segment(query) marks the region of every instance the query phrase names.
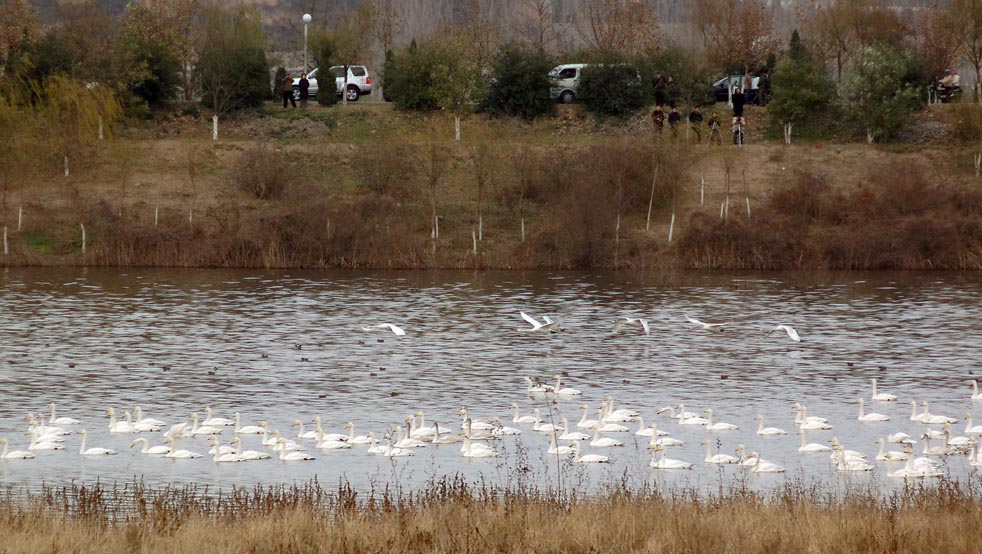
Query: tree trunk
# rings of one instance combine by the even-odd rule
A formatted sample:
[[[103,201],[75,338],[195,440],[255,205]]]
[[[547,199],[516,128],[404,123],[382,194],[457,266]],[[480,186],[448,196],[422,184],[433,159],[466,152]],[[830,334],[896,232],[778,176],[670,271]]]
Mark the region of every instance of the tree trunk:
[[[461,139],[461,132],[460,119],[459,115],[454,115],[455,129],[455,140],[459,142]]]
[[[656,167],[653,178],[649,200],[649,204],[648,208],[646,224],[646,231],[650,229],[650,223],[651,215],[653,204],[653,198],[656,186],[657,176],[657,167]]]

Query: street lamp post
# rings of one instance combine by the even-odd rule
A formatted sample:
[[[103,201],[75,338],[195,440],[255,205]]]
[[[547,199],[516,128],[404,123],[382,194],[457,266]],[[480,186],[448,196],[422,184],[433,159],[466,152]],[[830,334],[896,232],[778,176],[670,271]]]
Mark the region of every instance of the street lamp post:
[[[303,71],[305,74],[308,70],[308,50],[307,46],[308,42],[308,24],[312,21],[312,16],[309,14],[304,14],[302,18],[304,25],[304,64]]]

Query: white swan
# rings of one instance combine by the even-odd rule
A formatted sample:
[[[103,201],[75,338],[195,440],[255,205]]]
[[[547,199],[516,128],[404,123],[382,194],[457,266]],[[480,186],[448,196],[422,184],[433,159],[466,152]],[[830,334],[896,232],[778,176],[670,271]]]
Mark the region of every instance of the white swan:
[[[908,458],[904,467],[887,475],[892,478],[918,478],[939,477],[944,475],[933,466],[925,464],[918,465],[913,457]]]
[[[805,453],[826,452],[831,451],[830,447],[817,443],[806,443],[806,430],[799,430],[798,434],[801,438],[801,444],[797,451]]]
[[[605,416],[603,420],[611,422],[628,422],[633,421],[635,417],[639,416],[640,412],[628,409],[614,409],[614,398],[610,395],[606,395],[604,398]]]
[[[370,445],[366,452],[370,455],[383,455],[386,450],[386,446],[378,443],[375,437],[374,432],[369,432]]]
[[[167,424],[160,420],[152,418],[147,418],[143,417],[142,407],[138,406],[134,406],[133,410],[133,414],[135,419],[134,423],[140,423],[157,427],[162,427]]]
[[[37,425],[31,425],[28,430],[27,435],[31,436],[34,441],[38,443],[65,443],[64,435],[46,434],[42,434],[37,431]]]
[[[691,317],[686,316],[686,320],[690,323],[699,326],[704,330],[716,333],[722,333],[725,326],[729,325],[729,323],[725,323],[715,324],[705,323]]]
[[[482,458],[497,457],[498,453],[492,448],[481,443],[472,443],[469,436],[465,435],[463,443],[463,456],[470,458]]]
[[[830,458],[834,463],[838,456],[843,456],[846,460],[853,459],[867,461],[867,457],[864,453],[857,451],[846,449],[840,443],[837,438],[833,436],[827,440],[833,445],[835,450]]]
[[[260,435],[264,433],[266,426],[266,421],[260,421],[256,426],[241,426],[241,416],[239,412],[234,412],[233,416],[234,418],[234,434],[240,435],[241,434],[247,434]]]
[[[71,431],[67,430],[62,427],[49,425],[44,425],[44,424],[41,418],[36,419],[33,413],[28,412],[24,419],[28,421],[30,426],[34,426],[40,435],[48,435],[48,434],[61,436],[70,435]]]
[[[977,441],[973,440],[969,457],[969,462],[971,466],[976,467],[982,466],[982,453],[980,453],[979,445]]]
[[[406,331],[403,329],[393,324],[389,323],[380,323],[380,324],[368,326],[363,326],[361,330],[367,331],[382,330],[386,330],[391,332],[397,336],[402,336],[406,335]]]
[[[295,450],[286,450],[286,439],[280,437],[277,442],[283,446],[283,448],[279,449],[280,455],[279,453],[278,459],[285,461],[307,461],[316,459],[316,458],[304,452]]]
[[[784,430],[779,428],[773,427],[764,427],[764,420],[762,415],[757,414],[754,419],[759,422],[758,428],[756,432],[757,435],[785,435],[788,433]]]
[[[463,430],[465,423],[469,422],[471,429],[476,430],[483,430],[490,431],[494,429],[494,425],[489,423],[472,419],[469,415],[467,407],[465,406],[459,410],[458,415],[462,418],[461,427]]]
[[[837,447],[833,454],[835,464],[834,466],[837,471],[848,472],[860,472],[871,471],[875,467],[864,460],[846,458],[848,457],[842,455],[840,450]]]
[[[559,446],[557,443],[556,432],[547,433],[550,437],[550,446],[546,453],[550,455],[558,455],[558,456],[574,454],[575,452],[572,446]]]
[[[87,431],[88,430],[82,429],[77,432],[82,435],[82,439],[79,451],[81,456],[94,456],[115,455],[117,452],[111,449],[96,447],[86,449]]]
[[[47,451],[60,450],[64,450],[64,444],[55,441],[39,440],[38,436],[34,430],[30,431],[31,438],[30,443],[27,449],[32,451],[39,450]],[[51,435],[46,435],[46,437],[51,437]]]
[[[625,326],[633,326],[640,327],[645,335],[650,335],[650,329],[647,320],[640,318],[617,317],[614,321],[613,333],[617,333]]]
[[[760,455],[756,452],[747,452],[746,448],[743,444],[739,444],[735,447],[735,451],[739,453],[740,466],[751,467],[756,465]]]
[[[874,457],[878,461],[905,461],[911,456],[905,452],[893,451],[887,451],[885,448],[886,441],[881,438],[877,438],[874,442],[874,444],[878,444],[880,448],[878,454]]]
[[[784,467],[774,463],[762,460],[758,452],[752,452],[749,457],[750,459],[754,459],[755,461],[751,471],[755,473],[782,473],[786,471]]]
[[[963,419],[967,422],[966,427],[964,433],[967,435],[975,434],[978,435],[982,435],[982,425],[978,426],[973,426],[973,417],[971,413],[965,413]]]
[[[584,440],[589,440],[592,435],[576,431],[570,431],[570,427],[566,418],[561,418],[561,426],[563,430],[563,434],[559,436],[559,440],[577,441]]]
[[[415,439],[409,436],[411,418],[407,418],[405,423],[406,427],[406,436],[403,436],[401,425],[393,428],[393,429],[397,434],[397,439],[393,447],[408,449],[426,447],[426,443],[418,439]]]
[[[318,437],[317,433],[319,429],[323,433],[322,429],[319,422],[317,422],[317,425],[314,430],[306,431],[305,432],[303,423],[299,420],[294,420],[291,424],[292,427],[298,427],[298,431],[296,437],[302,440],[314,440]]]
[[[533,430],[537,432],[546,433],[558,430],[556,426],[552,424],[546,424],[541,422],[540,413],[539,409],[535,407],[532,411],[535,418],[535,422],[533,426]]]
[[[315,448],[323,450],[332,450],[351,449],[352,445],[347,442],[324,438],[322,431],[318,431],[318,435],[315,439]]]
[[[488,420],[496,427],[491,433],[493,437],[498,438],[505,436],[514,436],[523,434],[520,429],[504,426],[496,416]]]
[[[731,423],[719,422],[715,423],[712,421],[713,411],[710,407],[705,410],[707,417],[706,427],[707,431],[718,431],[735,430],[739,427]]]
[[[134,433],[138,432],[129,421],[117,421],[116,413],[113,407],[111,407],[106,410],[106,416],[110,419],[109,426],[109,433]]]
[[[793,402],[792,407],[796,409],[795,424],[799,426],[803,424],[815,424],[819,423],[824,424],[828,424],[829,422],[828,418],[816,416],[811,416],[807,415],[807,408],[799,402]]]
[[[677,469],[687,470],[692,468],[693,464],[681,460],[665,458],[665,451],[664,447],[659,446],[652,451],[652,458],[649,464],[654,469],[668,470]]]
[[[425,420],[425,416],[422,410],[415,412],[415,417],[420,418],[419,425],[415,426],[415,420],[411,418],[411,424],[410,435],[411,437],[423,440],[431,440],[435,436],[436,430],[434,426],[427,426]]]
[[[412,456],[416,453],[412,449],[392,447],[391,436],[387,434],[384,437],[386,443],[382,455],[386,457],[401,457]]]
[[[897,432],[887,436],[887,442],[892,443],[914,444],[917,441],[910,440],[913,438],[909,434],[902,432]]]
[[[612,447],[623,446],[623,442],[619,440],[608,437],[602,437],[600,428],[598,427],[594,429],[594,435],[593,440],[589,443],[593,448]]]
[[[596,413],[599,419],[600,423],[593,428],[598,429],[602,432],[628,432],[629,428],[623,425],[616,423],[611,423],[606,420],[602,409],[598,409]]]
[[[349,421],[345,426],[349,431],[347,442],[351,444],[369,444],[371,441],[371,437],[363,435],[356,436],[354,423]],[[435,427],[438,431],[438,427],[434,424]]]
[[[682,441],[668,436],[665,432],[660,432],[657,428],[657,424],[653,423],[648,426],[652,429],[652,434],[647,447],[649,449],[653,449],[657,447],[678,446],[682,446],[686,443]]]
[[[865,413],[864,404],[864,399],[860,398],[856,400],[859,405],[859,412],[857,420],[863,422],[872,422],[889,421],[889,417],[883,414],[872,412],[868,414]]]
[[[192,436],[190,432],[187,428],[188,422],[183,422],[171,426],[169,430],[163,434],[164,439],[172,438],[176,439],[179,438],[188,438]]]
[[[926,400],[920,403],[923,408],[923,413],[920,421],[923,423],[941,425],[939,424],[949,423],[953,424],[957,422],[955,419],[947,416],[929,413],[929,404]]]
[[[711,450],[712,446],[710,440],[704,440],[699,443],[706,446],[706,452],[705,463],[718,464],[735,464],[739,463],[739,458],[730,455],[722,454],[717,454],[713,455]]]
[[[230,427],[235,426],[235,421],[227,418],[217,417],[212,417],[212,409],[206,406],[204,409],[206,416],[201,424],[206,426],[223,427]]]
[[[554,389],[555,394],[559,396],[579,396],[583,394],[580,390],[572,388],[561,388],[561,375],[557,374],[553,378],[556,382]]]
[[[173,449],[169,446],[165,445],[161,445],[150,447],[149,442],[146,438],[137,438],[130,443],[130,449],[142,443],[141,454],[148,455],[164,455],[170,453]]]
[[[971,397],[972,402],[982,401],[982,393],[979,392],[978,384],[978,380],[972,379],[972,387],[973,389]]]
[[[573,442],[571,445],[574,451],[574,455],[573,462],[581,464],[596,463],[609,463],[610,461],[609,457],[596,454],[588,454],[584,456],[580,456],[580,446],[578,442]]]
[[[192,429],[188,432],[192,436],[205,436],[219,434],[223,431],[223,428],[214,426],[204,425],[199,426],[198,413],[192,413],[189,417],[192,421]]]
[[[526,415],[527,416],[520,416],[519,407],[517,403],[513,403],[509,405],[509,408],[514,409],[514,415],[511,421],[516,424],[532,424],[536,422],[535,417]]]
[[[56,406],[54,402],[47,404],[51,411],[48,424],[53,426],[68,425],[78,425],[82,423],[80,420],[68,417],[56,417]]]
[[[773,327],[766,328],[767,332],[765,336],[766,337],[776,332],[783,332],[787,334],[790,339],[794,342],[800,342],[801,340],[799,335],[796,330],[792,327],[784,324],[780,324]]]
[[[449,432],[445,434],[441,434],[439,426],[437,422],[434,422],[434,426],[437,430],[436,435],[433,440],[433,444],[450,444],[462,442],[462,437],[456,436],[451,435]]]
[[[0,459],[6,460],[23,459],[34,459],[36,456],[32,453],[28,451],[23,451],[17,450],[10,452],[7,438],[0,438],[0,442],[4,445],[2,453],[0,453]]]
[[[533,327],[527,327],[517,328],[516,331],[523,333],[535,332],[542,333],[558,333],[561,329],[561,322],[565,319],[565,315],[559,316],[554,320],[547,316],[543,316],[543,322],[540,322],[522,311],[520,314],[523,319]]]
[[[202,457],[202,454],[182,449],[176,449],[178,450],[173,450],[169,453],[164,455],[165,458],[178,459],[193,459]],[[165,438],[165,442],[173,446],[175,439],[170,437]]]
[[[238,450],[241,445],[241,439],[237,436],[231,440],[231,444],[236,446],[237,451],[236,454],[240,461],[255,461],[259,460],[270,459],[271,457],[268,453],[252,450]]]
[[[135,432],[139,433],[148,432],[159,432],[161,427],[151,424],[132,421],[130,412],[124,412],[125,423]]]
[[[639,425],[637,429],[634,434],[638,436],[650,437],[654,435],[657,431],[656,427],[650,426],[646,426],[642,417],[640,415],[637,419]],[[664,436],[668,434],[667,432],[663,432]]]
[[[922,453],[925,456],[943,456],[947,454],[946,448],[943,446],[930,446],[930,437],[924,433],[921,437],[924,442]]]
[[[886,393],[879,393],[877,390],[877,378],[871,378],[870,380],[872,387],[871,399],[875,402],[892,402],[897,400],[897,397],[895,395]]]
[[[911,400],[910,402],[912,409],[911,415],[909,419],[915,422],[922,422],[923,414],[918,412],[918,405],[915,400]]]
[[[233,454],[237,454],[237,449],[231,445],[221,445],[216,435],[212,435],[208,437],[209,443],[211,447],[208,451],[208,455],[221,454],[219,455]]]
[[[587,413],[589,409],[588,405],[585,404],[578,407],[583,411],[581,419],[576,426],[577,428],[586,429],[591,429],[595,427],[599,424],[599,419],[587,419]],[[604,404],[601,404],[601,409],[605,408]]]

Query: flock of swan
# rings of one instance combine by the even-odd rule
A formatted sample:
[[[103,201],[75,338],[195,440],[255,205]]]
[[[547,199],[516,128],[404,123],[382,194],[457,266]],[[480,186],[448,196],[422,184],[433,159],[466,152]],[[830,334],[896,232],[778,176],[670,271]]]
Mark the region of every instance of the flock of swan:
[[[553,376],[551,384],[525,376],[526,394],[549,408],[546,415],[538,407],[523,415],[517,402],[509,405],[509,416],[478,419],[464,406],[452,418],[460,422],[444,427],[418,411],[378,433],[356,434],[354,422],[346,423],[342,432],[329,432],[319,416],[306,425],[299,419],[293,420],[289,431],[272,430],[265,420],[245,426],[238,411],[228,418],[214,414],[210,407],[204,408],[204,417],[192,412],[185,421],[170,425],[145,415],[138,406],[119,415],[113,407],[106,410],[107,430],[111,436],[134,436],[129,448],[140,455],[181,460],[203,458],[219,463],[273,460],[288,462],[311,461],[332,451],[362,449],[366,454],[392,458],[413,456],[419,448],[459,444],[459,455],[465,458],[494,458],[500,455],[496,442],[512,435],[532,435],[531,445],[540,444],[544,454],[579,464],[608,464],[632,434],[650,450],[650,467],[657,470],[686,470],[701,462],[708,465],[734,464],[754,473],[784,473],[785,467],[765,458],[764,448],[750,449],[741,444],[732,445],[732,454],[719,451],[728,433],[740,429],[740,425],[717,420],[712,407],[690,412],[683,404],[664,406],[646,421],[638,408],[615,408],[613,396],[605,395],[595,408],[579,403],[580,417],[571,421],[552,410],[558,400],[582,402],[583,392],[563,385],[561,374]],[[762,414],[754,416],[755,432],[762,445],[793,433],[799,436],[798,452],[803,456],[826,453],[835,472],[871,472],[884,463],[887,476],[903,479],[942,476],[946,459],[964,455],[972,467],[982,466],[982,425],[973,424],[970,407],[982,399],[977,382],[972,380],[972,392],[964,415],[965,427],[959,432],[959,419],[931,412],[929,402],[910,400],[909,433],[896,430],[889,415],[866,410],[867,399],[859,397],[855,421],[876,430],[878,452],[872,455],[843,446],[833,433],[836,426],[828,418],[809,414],[805,405],[795,401],[790,408],[795,414],[791,431],[767,425]],[[0,438],[2,461],[31,460],[43,452],[71,451],[66,442],[72,434],[82,437],[76,451],[80,457],[91,458],[116,455],[115,449],[88,445],[88,433],[80,419],[59,415],[55,403],[49,403],[47,413],[27,413],[25,435],[30,438],[25,450],[11,449],[6,438]],[[704,433],[700,445],[706,448],[703,460],[686,460],[667,456],[670,449],[686,444],[666,430],[670,427]],[[898,397],[877,389],[877,379],[871,379],[870,404],[898,404]],[[808,442],[808,436],[823,433],[823,442]],[[245,442],[256,442],[255,450],[246,448]],[[923,443],[916,454],[917,442]]]

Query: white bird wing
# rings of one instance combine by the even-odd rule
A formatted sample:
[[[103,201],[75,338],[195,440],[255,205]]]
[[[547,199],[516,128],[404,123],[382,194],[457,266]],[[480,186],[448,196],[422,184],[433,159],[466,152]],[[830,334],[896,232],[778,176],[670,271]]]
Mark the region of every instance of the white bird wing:
[[[786,325],[779,326],[785,331],[786,331],[791,340],[795,342],[800,342],[800,337],[795,329],[790,326]]]
[[[648,322],[644,319],[639,319],[641,325],[644,331],[645,335],[650,335],[650,330]]]
[[[693,324],[699,325],[701,326],[705,326],[707,325],[700,321],[689,316],[685,316],[687,321]]]
[[[534,318],[530,316],[523,311],[519,313],[524,320],[532,325],[535,330],[543,326],[543,324],[538,321]],[[548,323],[548,317],[547,320]]]
[[[623,326],[628,320],[628,319],[624,317],[620,317],[614,321],[614,325],[613,332],[619,332]]]
[[[378,324],[378,328],[384,328],[388,329],[393,333],[398,336],[402,336],[406,334],[405,330],[393,324],[388,323]]]

